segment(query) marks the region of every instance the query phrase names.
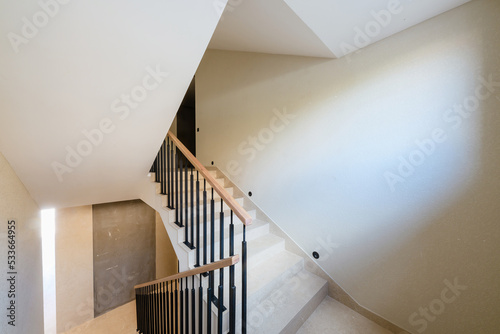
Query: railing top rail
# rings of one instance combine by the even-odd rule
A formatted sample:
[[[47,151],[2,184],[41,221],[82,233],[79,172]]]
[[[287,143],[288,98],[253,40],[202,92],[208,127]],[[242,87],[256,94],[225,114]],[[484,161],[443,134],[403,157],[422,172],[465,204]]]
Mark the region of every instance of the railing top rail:
[[[173,275],[163,278],[145,283],[141,284],[135,286],[134,289],[136,289],[159,283],[167,282],[199,274],[212,271],[233,265],[239,262],[239,255],[235,255],[230,257],[229,257],[194,269]]]
[[[246,225],[250,225],[252,221],[251,216],[243,208],[215,179],[201,163],[193,155],[172,132],[168,131],[168,136],[177,147],[191,163],[200,173],[204,178],[212,187],[219,195],[239,219]]]

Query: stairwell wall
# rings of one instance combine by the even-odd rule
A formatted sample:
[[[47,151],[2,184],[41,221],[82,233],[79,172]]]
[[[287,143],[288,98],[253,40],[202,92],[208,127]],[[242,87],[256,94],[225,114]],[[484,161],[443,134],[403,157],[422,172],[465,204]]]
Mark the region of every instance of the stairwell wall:
[[[319,252],[318,264],[360,304],[412,333],[495,333],[500,324],[495,315],[500,306],[499,267],[500,236],[498,199],[500,195],[500,158],[498,151],[500,140],[500,73],[499,2],[480,0],[471,2],[377,43],[350,56],[334,60],[211,50],[207,52],[196,74],[197,158],[206,165],[215,164],[246,192],[251,191],[253,201],[309,254]]]
[[[27,333],[40,334],[44,332],[43,306],[43,282],[42,261],[41,218],[39,208],[2,154],[0,152],[0,218],[1,222],[0,241],[0,264],[1,276],[0,285],[1,303],[0,332],[8,334],[22,334]],[[8,267],[8,240],[8,226],[15,226],[15,259],[14,270]],[[16,278],[12,283],[6,280],[13,276],[6,273],[13,271],[17,272]],[[14,304],[14,313],[8,310]],[[9,224],[8,221],[15,221],[15,224]],[[13,314],[13,318],[6,317]]]

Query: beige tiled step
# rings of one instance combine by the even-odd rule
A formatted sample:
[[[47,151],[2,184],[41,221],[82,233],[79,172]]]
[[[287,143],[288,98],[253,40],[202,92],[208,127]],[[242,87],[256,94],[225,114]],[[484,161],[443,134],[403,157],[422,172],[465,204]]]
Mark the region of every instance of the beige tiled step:
[[[322,302],[305,322],[301,328],[297,332],[297,334],[337,333],[340,334],[392,334],[392,333],[344,305],[329,297],[326,297]]]
[[[173,223],[174,221],[175,223],[176,212],[175,210],[167,208],[163,208],[168,211],[169,217],[169,222]],[[218,218],[218,214],[219,214],[221,210],[221,207],[220,202],[215,204],[214,208],[215,210],[216,218]],[[235,198],[236,202],[242,206],[244,205],[244,199],[242,198]],[[189,206],[188,205],[187,216],[190,220],[191,214],[191,207]],[[230,210],[229,206],[225,203],[223,203],[223,211]],[[210,205],[208,205],[207,209],[208,217],[210,217]],[[182,210],[183,217],[185,218],[186,214],[185,211],[185,207],[183,207]],[[197,210],[196,206],[195,205],[193,212],[194,210],[194,215],[196,218]],[[203,207],[201,204],[199,211],[201,215],[203,212]],[[229,217],[229,214],[227,214],[226,217]],[[180,206],[179,209],[180,211]]]
[[[304,270],[293,276],[249,311],[247,325],[248,333],[295,333],[315,309],[327,295],[327,282],[321,278]]]

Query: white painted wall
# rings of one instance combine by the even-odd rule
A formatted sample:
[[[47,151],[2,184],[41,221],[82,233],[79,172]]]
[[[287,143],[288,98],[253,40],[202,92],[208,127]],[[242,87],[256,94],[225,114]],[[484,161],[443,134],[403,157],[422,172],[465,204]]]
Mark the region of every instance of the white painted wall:
[[[196,75],[197,111],[197,156],[206,166],[212,161],[245,191],[253,191],[252,199],[309,254],[317,250],[321,256],[318,262],[337,282],[363,306],[413,333],[478,333],[497,334],[500,322],[497,316],[500,305],[499,269],[500,235],[499,221],[500,171],[500,57],[500,3],[492,0],[478,0],[469,3],[384,40],[348,57],[334,60],[219,51],[211,51],[206,54]],[[494,81],[486,87],[483,81]]]
[[[43,291],[41,229],[41,220],[39,208],[31,197],[2,154],[0,153],[0,243],[0,299],[2,314],[0,321],[0,332],[7,334],[23,334],[27,333],[42,334],[44,329],[43,310]],[[15,254],[8,254],[9,239],[8,234],[8,226],[15,226]],[[9,261],[14,261],[15,279],[14,283],[15,289],[11,289],[11,284],[7,281],[12,275],[6,274],[12,270],[8,267],[8,256],[16,256]],[[12,313],[8,309],[14,301],[15,313],[14,318],[7,318]],[[13,321],[14,326],[9,325],[9,321]],[[8,224],[9,221],[15,221],[15,224]]]

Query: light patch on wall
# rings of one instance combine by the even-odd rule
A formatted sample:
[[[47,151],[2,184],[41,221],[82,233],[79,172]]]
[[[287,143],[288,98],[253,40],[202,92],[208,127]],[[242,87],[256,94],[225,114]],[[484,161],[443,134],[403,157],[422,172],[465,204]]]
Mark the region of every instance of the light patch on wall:
[[[55,271],[55,209],[47,209],[41,211],[42,233],[42,248],[43,270],[43,288],[44,310],[44,334],[56,334],[56,294]]]

